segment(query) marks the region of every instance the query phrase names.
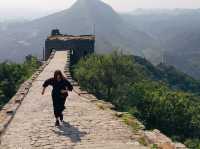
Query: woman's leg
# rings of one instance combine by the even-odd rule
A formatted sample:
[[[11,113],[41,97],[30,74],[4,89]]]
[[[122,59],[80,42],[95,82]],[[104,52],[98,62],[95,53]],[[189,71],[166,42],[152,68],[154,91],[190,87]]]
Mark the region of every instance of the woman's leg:
[[[59,123],[60,112],[59,114],[59,107],[57,102],[54,96],[53,98],[53,103],[54,115],[56,120],[55,125],[57,126],[61,125]]]
[[[59,123],[59,114],[55,109],[54,111],[54,115],[56,120],[55,125],[57,126],[61,125]]]
[[[61,103],[62,109],[60,115],[60,120],[63,121],[63,112],[65,108],[66,97],[65,99],[64,97],[61,101],[63,102]]]
[[[61,111],[60,117],[60,121],[63,122],[63,115]]]
[[[60,113],[58,111],[54,110],[54,115],[57,120],[60,116]]]

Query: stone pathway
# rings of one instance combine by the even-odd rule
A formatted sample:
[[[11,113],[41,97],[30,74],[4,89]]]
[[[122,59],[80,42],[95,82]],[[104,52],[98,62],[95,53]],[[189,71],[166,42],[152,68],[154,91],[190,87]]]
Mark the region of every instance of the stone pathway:
[[[55,119],[54,119],[52,106],[51,95],[51,88],[49,87],[46,91],[44,96],[41,95],[42,85],[43,81],[48,78],[53,76],[53,72],[57,69],[64,71],[64,68],[66,64],[67,53],[62,51],[56,53],[54,57],[50,63],[39,76],[32,86],[28,94],[25,98],[22,104],[18,110],[15,116],[2,138],[0,149],[142,149],[146,148],[138,144],[138,142],[134,140],[134,135],[129,127],[113,116],[111,112],[104,110],[99,109],[95,104],[78,95],[74,92],[71,92],[66,103],[66,109],[64,113],[64,119],[65,121],[62,126],[58,127],[54,126]]]

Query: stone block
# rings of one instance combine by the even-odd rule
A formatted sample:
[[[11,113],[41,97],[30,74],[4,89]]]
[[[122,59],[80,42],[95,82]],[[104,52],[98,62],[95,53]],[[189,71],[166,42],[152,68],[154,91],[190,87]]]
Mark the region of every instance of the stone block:
[[[160,145],[168,143],[166,144],[172,144],[172,143],[171,139],[166,136],[163,134],[158,130],[154,130],[152,131],[145,131],[144,134],[145,140],[150,144],[155,144]]]
[[[175,147],[175,149],[187,149],[187,148],[184,144],[180,143],[174,143]]]
[[[0,137],[2,135],[5,130],[5,128],[3,124],[0,124]]]
[[[158,145],[158,148],[163,149],[176,149],[173,143],[165,143]]]
[[[15,103],[21,104],[22,100],[22,98],[17,98],[16,100],[15,98]]]
[[[14,115],[16,112],[19,106],[19,104],[14,104],[10,107],[12,108],[7,109],[6,112],[6,113],[10,115]]]
[[[186,149],[188,148],[184,145],[180,143],[173,143],[172,140],[163,134],[158,130],[154,129],[156,130],[150,131],[145,131],[144,134],[145,141],[149,144],[154,144],[158,145],[158,148],[161,149]]]
[[[1,123],[4,128],[7,128],[8,124],[9,124],[13,117],[13,115],[7,115],[3,122]]]

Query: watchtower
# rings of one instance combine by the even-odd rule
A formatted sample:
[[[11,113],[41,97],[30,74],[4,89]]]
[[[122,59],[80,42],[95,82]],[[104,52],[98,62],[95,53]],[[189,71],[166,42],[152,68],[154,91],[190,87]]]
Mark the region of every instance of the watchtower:
[[[72,64],[77,62],[80,58],[85,56],[94,52],[95,42],[95,36],[93,35],[76,35],[78,36],[70,35],[62,35],[58,29],[54,29],[53,31],[52,29],[51,35],[46,39],[45,44],[45,49],[44,54],[45,60],[47,60],[53,50],[58,51],[70,50],[71,54],[71,62]]]

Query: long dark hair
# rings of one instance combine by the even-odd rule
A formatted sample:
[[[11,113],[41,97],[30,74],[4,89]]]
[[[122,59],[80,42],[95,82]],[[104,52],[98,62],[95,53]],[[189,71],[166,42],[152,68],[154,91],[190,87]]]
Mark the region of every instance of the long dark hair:
[[[66,79],[60,70],[56,70],[54,73],[54,80],[57,81],[57,76],[60,75],[61,79],[61,80],[65,80]]]

